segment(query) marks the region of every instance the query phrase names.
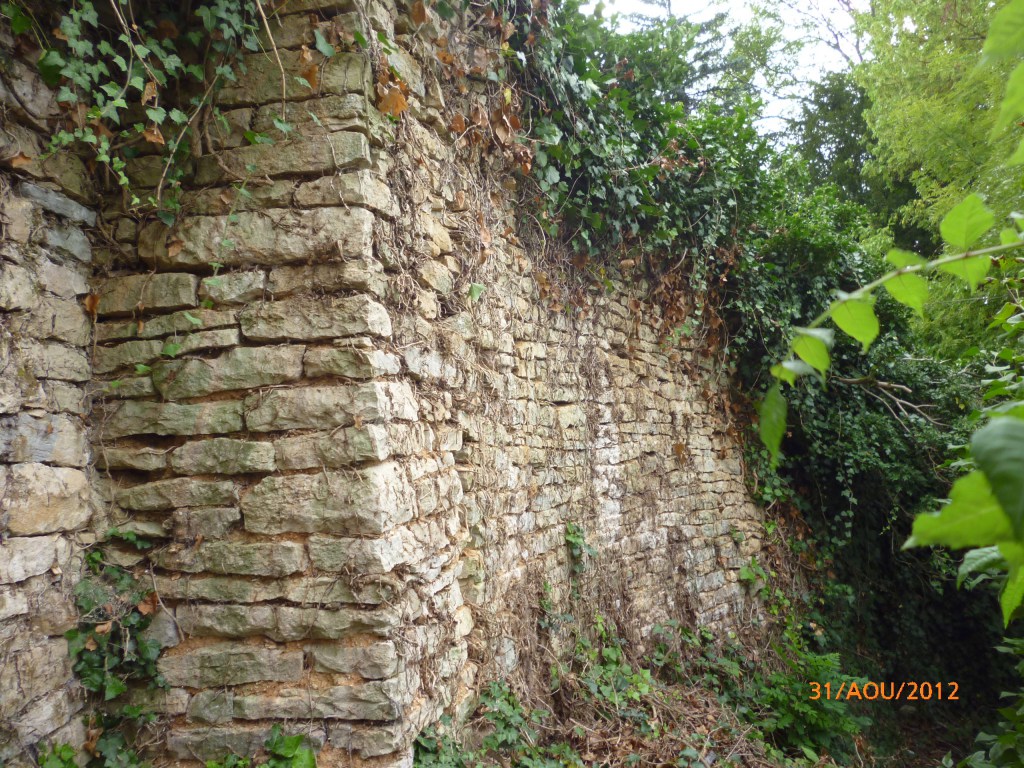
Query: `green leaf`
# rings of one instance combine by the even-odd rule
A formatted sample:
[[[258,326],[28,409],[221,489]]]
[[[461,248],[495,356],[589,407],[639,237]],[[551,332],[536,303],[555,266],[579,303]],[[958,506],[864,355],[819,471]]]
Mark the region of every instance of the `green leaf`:
[[[910,266],[919,266],[927,263],[926,259],[912,252],[901,249],[891,249],[886,255],[885,260],[897,268],[902,268]]]
[[[849,335],[862,343],[865,353],[879,333],[880,328],[871,303],[860,299],[841,299],[832,303],[830,307],[830,315],[837,326]]]
[[[119,696],[127,690],[127,686],[122,680],[107,674],[104,683],[104,700],[109,701]]]
[[[884,284],[887,291],[895,300],[913,309],[920,317],[924,317],[924,307],[928,293],[928,281],[921,275],[914,273],[896,275]]]
[[[162,346],[161,355],[169,357],[175,357],[180,351],[183,346],[179,343],[168,341]]]
[[[1000,115],[993,128],[992,133],[993,139],[1003,130],[1017,119],[1020,115],[1024,114],[1024,62],[1015,68],[1008,79],[1004,97],[1000,106]]]
[[[200,326],[204,323],[202,320],[196,317],[187,311],[182,314],[188,322],[195,326]]]
[[[147,107],[146,112],[147,116],[154,122],[158,124],[162,124],[166,117],[166,110],[160,107]]]
[[[1006,302],[994,317],[991,323],[987,326],[987,330],[992,330],[999,327],[1008,319],[1016,313],[1018,308],[1017,305]]]
[[[1005,228],[1000,231],[1000,243],[1003,245],[1009,245],[1019,243],[1021,239],[1019,232],[1013,228]]]
[[[1013,154],[1007,161],[1007,165],[1012,167],[1013,166],[1024,164],[1024,140],[1022,140]]]
[[[316,755],[311,749],[305,748],[297,751],[292,759],[291,768],[316,768]]]
[[[940,270],[958,277],[968,283],[973,292],[988,273],[992,261],[986,256],[979,256],[949,263],[941,266]]]
[[[762,442],[768,450],[771,458],[771,465],[773,469],[778,463],[780,455],[781,443],[786,430],[787,404],[785,399],[781,392],[780,386],[776,384],[768,390],[764,399],[758,406],[759,420],[759,433]]]
[[[943,238],[953,248],[963,251],[969,250],[993,225],[995,221],[994,215],[987,207],[979,195],[971,194],[949,212],[940,223],[940,231]]]
[[[983,47],[983,54],[986,60],[996,60],[1019,55],[1024,51],[1024,0],[1011,0],[1011,2],[994,16],[990,26],[990,30]]]
[[[485,291],[485,286],[478,283],[471,283],[468,290],[468,296],[471,302],[476,302]]]
[[[1024,421],[1014,418],[996,418],[974,434],[971,441],[972,453],[980,469],[985,475],[995,497],[1010,520],[1018,538],[1024,538]]]
[[[319,29],[314,29],[315,42],[315,46],[318,52],[319,52],[328,59],[335,55],[335,48],[328,43]]]
[[[793,352],[809,365],[821,373],[825,374],[830,366],[830,358],[829,349],[834,341],[834,333],[827,329],[813,329],[797,327],[793,329],[797,335],[792,344]]]
[[[969,550],[965,555],[957,573],[957,587],[959,588],[970,574],[984,571],[1005,566],[1006,562],[997,545]]]
[[[1012,567],[1000,594],[1000,605],[1004,622],[1004,626],[1008,626],[1014,613],[1024,599],[1024,567],[1018,564]]]
[[[1013,530],[1010,520],[995,497],[983,472],[975,471],[957,480],[951,491],[951,501],[940,512],[919,514],[914,519],[911,536],[904,545],[904,549],[918,546],[941,545],[956,549],[971,547],[984,547],[1013,539]]]
[[[153,369],[148,365],[139,363],[135,365],[135,372],[140,375],[149,374]]]
[[[3,7],[3,13],[9,17],[12,32],[16,35],[21,34],[27,31],[31,28],[31,19],[16,5],[5,3]]]
[[[66,63],[63,57],[55,50],[50,49],[43,52],[37,63],[37,67],[44,82],[51,87],[57,86],[60,82],[62,75],[62,70]]]

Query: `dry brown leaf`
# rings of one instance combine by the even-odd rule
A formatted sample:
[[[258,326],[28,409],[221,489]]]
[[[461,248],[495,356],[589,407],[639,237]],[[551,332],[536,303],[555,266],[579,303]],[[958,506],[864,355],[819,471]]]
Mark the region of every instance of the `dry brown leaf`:
[[[168,19],[163,19],[158,23],[153,35],[159,40],[171,39],[172,40],[176,39],[180,36],[180,32],[178,28],[173,22]]]
[[[97,625],[94,629],[95,633],[100,635],[104,635],[109,634],[112,630],[112,621],[107,621]]]
[[[414,24],[418,26],[427,23],[428,19],[428,16],[426,8],[422,0],[416,0],[411,9],[411,18]]]
[[[182,240],[178,239],[173,239],[167,242],[167,254],[169,258],[175,258],[182,250],[184,244]],[[230,202],[229,200],[224,202]]]
[[[455,194],[455,209],[460,211],[466,209],[466,195],[464,190],[458,190]]]
[[[141,335],[145,327],[145,323],[141,318],[136,321],[137,327],[137,335]]]
[[[151,80],[145,84],[141,100],[141,104],[145,105],[156,98],[158,90],[156,82]]]
[[[154,124],[143,131],[143,137],[147,142],[159,145],[164,145],[165,141],[163,136],[156,124]]]
[[[158,605],[158,598],[156,592],[151,592],[147,597],[137,604],[136,608],[144,616],[152,614],[156,609]]]
[[[377,104],[377,108],[384,113],[396,117],[408,109],[408,103],[401,89],[398,85],[390,85],[385,90],[382,86],[378,86],[378,90],[379,96]]]
[[[620,261],[619,265],[621,269],[625,270],[628,269],[632,269],[636,263],[634,259],[625,259]]]
[[[34,159],[22,152],[20,152],[15,155],[6,161],[12,168],[18,168],[23,167],[32,163]]]
[[[88,314],[95,319],[97,312],[100,298],[98,294],[88,294],[83,301],[83,307]]]
[[[95,650],[99,647],[94,638],[89,636],[83,646],[86,650]]]
[[[300,72],[300,77],[306,81],[311,89],[317,89],[319,81],[319,69],[316,63],[312,63]]]
[[[465,117],[460,113],[456,113],[452,119],[449,128],[452,133],[461,134],[465,131],[467,126]]]
[[[300,55],[300,63],[304,64],[308,64],[314,61],[313,57],[312,52],[307,45],[302,45]]]

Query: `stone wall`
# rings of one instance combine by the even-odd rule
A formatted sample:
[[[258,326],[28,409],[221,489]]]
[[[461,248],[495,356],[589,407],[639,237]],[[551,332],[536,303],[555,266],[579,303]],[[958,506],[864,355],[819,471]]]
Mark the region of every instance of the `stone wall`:
[[[632,621],[635,634],[663,619],[735,627],[750,611],[737,571],[759,547],[760,513],[745,495],[738,447],[727,432],[720,402],[724,385],[699,349],[663,343],[659,309],[644,302],[645,286],[591,294],[582,312],[556,306],[542,257],[516,239],[527,221],[498,195],[487,159],[449,134],[446,90],[434,72],[433,39],[443,31],[435,18],[414,31],[406,11],[377,0],[302,0],[285,5],[273,24],[289,76],[318,63],[318,91],[291,93],[288,136],[272,127],[282,108],[275,59],[261,54],[248,57],[248,74],[220,94],[228,128],[214,135],[219,158],[199,157],[177,226],[123,216],[112,198],[102,210],[107,239],[95,251],[92,288],[97,305],[93,340],[79,302],[90,267],[79,229],[92,215],[42,187],[24,186],[7,199],[48,225],[6,233],[3,268],[20,277],[0,283],[11,360],[24,359],[38,390],[4,394],[2,461],[23,462],[4,469],[7,548],[31,547],[32,556],[0,563],[2,628],[37,633],[11,646],[31,665],[44,647],[61,673],[31,689],[53,713],[40,737],[65,724],[74,710],[64,640],[56,639],[75,619],[31,601],[58,601],[74,578],[67,530],[90,525],[90,493],[98,499],[91,529],[130,531],[159,544],[149,557],[110,543],[107,556],[153,581],[162,606],[151,630],[165,648],[159,666],[171,689],[146,701],[164,715],[158,759],[182,764],[257,750],[275,721],[307,736],[320,750],[320,765],[407,765],[416,733],[447,709],[460,711],[482,680],[518,671],[545,583],[556,605],[571,607],[566,524],[578,525],[597,554],[578,580],[578,599]],[[396,122],[377,112],[372,59],[362,52],[304,53],[316,26],[383,33],[396,46],[387,57],[409,87],[409,110]],[[154,183],[160,168],[143,156],[129,170],[136,184]],[[4,680],[0,707],[25,705]],[[86,415],[97,473],[87,478]],[[87,410],[81,387],[91,379],[99,396]],[[275,144],[247,145],[249,130],[265,132]],[[463,98],[471,103],[485,86],[471,83]],[[4,372],[3,387],[22,386],[10,370]]]
[[[96,212],[82,204],[90,195],[84,167],[74,158],[62,156],[43,162],[28,160],[40,156],[48,119],[56,113],[51,96],[30,67],[17,60],[6,60],[0,68],[0,124],[0,253],[0,763],[13,764],[32,757],[32,746],[44,739],[81,743],[84,732],[78,713],[84,704],[80,688],[74,681],[64,632],[78,623],[71,593],[81,571],[81,546],[90,540],[87,532],[92,512],[87,425],[91,323],[82,306],[91,273],[91,246],[83,229],[96,223]],[[11,40],[0,37],[0,47],[8,51]]]

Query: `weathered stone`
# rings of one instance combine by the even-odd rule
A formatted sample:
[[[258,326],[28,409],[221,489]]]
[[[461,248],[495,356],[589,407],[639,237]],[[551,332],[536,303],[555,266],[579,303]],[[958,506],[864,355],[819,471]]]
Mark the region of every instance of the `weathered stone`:
[[[218,392],[242,389],[250,389],[297,380],[301,377],[304,347],[283,345],[271,347],[240,347],[231,349],[217,358],[164,360],[154,364],[151,376],[155,387],[166,400],[174,400],[198,397]]]
[[[308,349],[303,359],[303,367],[307,378],[335,375],[355,379],[368,379],[396,375],[401,371],[401,364],[398,356],[378,350],[367,350],[347,349],[343,347],[318,347]]]
[[[22,266],[0,262],[0,309],[9,311],[30,309],[38,301],[35,281],[31,272]]]
[[[233,187],[215,187],[183,193],[183,205],[187,204],[192,209],[201,211],[206,215],[229,215],[246,211],[287,208],[292,205],[294,194],[298,181],[290,179],[276,179],[266,183],[247,187],[243,192]],[[274,108],[275,117],[279,118],[280,105]]]
[[[32,414],[24,412],[17,415],[0,418],[0,462],[40,462],[70,467],[84,467],[88,460],[88,450],[84,426],[81,420],[58,414]]]
[[[271,145],[261,144],[221,151],[216,156],[208,155],[198,160],[196,183],[202,185],[217,183],[234,176],[245,176],[247,166],[256,166],[261,174],[270,177],[306,174],[317,174],[369,167],[369,147],[366,137],[359,133],[341,132],[279,142]],[[225,166],[230,173],[224,171]]]
[[[340,686],[319,691],[284,689],[277,695],[235,695],[233,702],[233,715],[238,719],[255,720],[270,717],[281,719],[309,719],[380,720],[386,721],[395,719],[400,713],[398,705],[393,699],[390,687],[380,683],[368,683],[361,685]]]
[[[128,341],[111,347],[99,347],[95,350],[94,361],[94,372],[99,374],[108,373],[125,368],[132,368],[137,365],[146,365],[160,358],[165,342],[158,340],[143,341]]]
[[[308,135],[321,134],[325,131],[332,133],[339,131],[359,131],[369,136],[370,130],[369,121],[376,110],[372,110],[367,94],[357,93],[331,95],[306,102],[301,110],[291,110],[288,115],[289,121],[300,131]],[[257,109],[253,124],[253,130],[269,133],[276,130],[274,120],[280,120],[280,104],[270,104]]]
[[[360,53],[337,53],[324,63],[319,73],[318,86],[315,92],[297,85],[296,80],[310,67],[298,51],[278,51],[287,76],[290,99],[305,99],[314,95],[353,92],[368,94],[371,88],[371,73],[368,58]],[[222,107],[266,104],[281,100],[281,76],[275,56],[268,53],[245,56],[246,71],[238,77],[236,82],[226,82],[218,94],[218,103]]]
[[[315,670],[323,672],[355,673],[367,679],[386,679],[396,674],[398,670],[398,658],[396,646],[391,642],[381,642],[366,646],[346,647],[333,644],[316,644],[308,646],[307,650],[312,658],[312,665]]]
[[[242,497],[242,508],[246,529],[255,533],[316,532],[363,534],[380,534],[412,518],[414,498],[410,484],[396,463],[389,462],[349,473],[325,471],[314,475],[273,476],[265,478]]]
[[[83,350],[68,347],[59,343],[42,343],[27,339],[16,342],[18,354],[25,374],[41,379],[52,379],[76,382],[87,382],[91,377],[91,367],[88,358]]]
[[[365,610],[348,608],[331,610],[320,606],[302,607],[267,605],[198,605],[179,606],[177,613],[177,619],[183,630],[193,636],[240,638],[263,636],[278,642],[291,642],[305,640],[326,640],[367,634],[386,635],[397,627],[400,621],[398,612],[392,609]]]
[[[357,205],[365,207],[392,220],[399,214],[398,205],[387,184],[380,178],[369,171],[356,172],[323,177],[312,181],[301,183],[295,191],[295,204],[305,207],[332,205]]]
[[[121,491],[116,496],[117,503],[123,508],[139,511],[157,511],[180,507],[203,506],[216,506],[234,503],[238,497],[234,483],[227,481],[208,481],[191,478],[175,478],[168,480],[162,480],[135,486]]]
[[[130,314],[153,309],[178,309],[196,306],[199,278],[194,275],[182,273],[158,273],[108,278],[99,282],[95,290],[99,296],[98,315],[103,316]]]
[[[265,742],[270,736],[271,729],[265,726],[250,728],[240,727],[237,723],[227,726],[186,729],[180,728],[172,730],[167,737],[166,749],[169,756],[182,761],[209,760],[223,761],[225,755],[253,755],[259,753]],[[303,744],[317,750],[324,742],[326,736],[320,728],[303,729],[304,740]]]
[[[273,444],[268,442],[256,442],[223,438],[215,438],[207,440],[190,442],[174,451],[171,457],[171,467],[179,474],[229,474],[255,472],[272,472],[275,468],[275,449]]]
[[[141,399],[156,395],[156,390],[149,375],[140,375],[138,376],[123,376],[115,380],[106,382],[103,389],[103,394],[107,396],[122,399]]]
[[[274,390],[265,394],[250,395],[246,400],[246,426],[253,431],[268,431],[305,428],[328,429],[352,425],[358,420],[363,423],[396,419],[413,421],[417,418],[417,406],[408,384],[401,382],[376,382],[364,384],[343,386],[308,387],[290,390]]]
[[[47,571],[67,554],[70,545],[66,539],[58,535],[51,536],[9,537],[0,544],[0,584],[5,584],[19,582]]]
[[[65,218],[89,226],[94,226],[96,222],[96,212],[72,200],[65,195],[57,191],[39,186],[30,182],[23,181],[16,186],[16,193],[33,201],[49,211]]]
[[[29,605],[27,596],[25,592],[12,589],[0,590],[0,621],[5,621],[13,617],[29,613]]]
[[[303,667],[303,657],[301,652],[284,651],[238,646],[227,642],[184,651],[172,656],[164,655],[158,662],[158,669],[170,685],[195,688],[237,685],[262,681],[286,682],[300,680]]]
[[[29,311],[12,319],[11,328],[16,334],[41,339],[55,339],[79,346],[85,346],[91,338],[91,323],[83,308],[76,301],[44,296],[40,298]],[[0,282],[5,278],[0,275]]]
[[[150,559],[160,567],[194,573],[206,571],[215,574],[232,574],[279,577],[298,572],[306,568],[306,558],[303,545],[293,542],[253,543],[229,542],[204,542],[198,546],[185,550],[173,551],[165,550],[151,554]]]
[[[339,572],[343,571],[371,575],[378,575],[390,573],[397,565],[414,562],[428,555],[407,529],[400,529],[381,539],[343,538],[315,535],[311,536],[309,542],[310,557],[314,566],[325,571]]]
[[[266,274],[261,271],[248,271],[244,272],[230,272],[211,277],[204,278],[200,284],[199,294],[201,299],[207,299],[217,304],[242,304],[263,298],[266,287]]]
[[[225,216],[197,216],[186,218],[175,231],[181,249],[167,250],[167,228],[159,222],[145,226],[140,233],[139,254],[142,259],[162,267],[198,267],[216,261],[226,266],[279,265],[301,262],[328,261],[337,258],[368,258],[372,252],[373,213],[362,208],[312,210],[273,209],[257,212],[242,212],[235,215],[237,222],[229,224]],[[232,240],[231,248],[225,246],[224,240]],[[237,232],[245,232],[245,237],[237,237]]]
[[[116,339],[141,338],[152,338],[174,334],[181,334],[196,331],[205,331],[237,325],[237,312],[232,310],[219,311],[215,310],[195,309],[146,319],[142,324],[135,319],[100,323],[96,327],[96,339],[100,342]]]
[[[8,532],[15,535],[32,535],[79,528],[85,525],[91,516],[88,479],[81,470],[32,463],[0,467],[0,519],[6,519]]]
[[[392,724],[371,726],[371,725],[342,722],[329,722],[329,740],[331,744],[347,752],[354,752],[364,759],[394,754],[407,747],[411,741],[416,730],[411,724],[405,721]]]
[[[172,515],[172,521],[175,540],[195,540],[201,537],[206,540],[214,540],[224,537],[235,524],[241,520],[240,510],[234,508],[193,508],[176,510]]]
[[[368,333],[389,338],[392,331],[391,322],[386,309],[381,305],[363,296],[325,300],[313,298],[297,298],[255,305],[242,310],[239,317],[243,336],[255,341],[312,340],[325,340]]]
[[[198,692],[189,702],[186,715],[189,721],[201,722],[213,724],[226,722],[232,719],[234,694],[230,691],[220,690]]]
[[[102,469],[128,469],[142,471],[158,471],[164,469],[167,465],[167,450],[146,447],[116,448],[101,445],[98,449],[97,466]]]
[[[369,424],[359,428],[352,427],[333,431],[327,435],[319,434],[280,439],[274,442],[277,466],[283,470],[323,468],[336,468],[367,461],[382,461],[388,458],[390,453],[386,430],[380,425]]]
[[[283,599],[296,603],[314,605],[324,605],[332,603],[342,603],[372,605],[396,601],[397,586],[383,578],[356,586],[350,585],[336,575],[318,577],[297,577],[275,581],[256,581],[246,578],[223,576],[188,577],[172,579],[157,576],[157,591],[166,598],[180,600],[200,600],[219,603],[252,603]],[[188,510],[192,515],[202,510]]]
[[[139,434],[180,435],[188,436],[203,434],[228,433],[242,430],[242,403],[224,401],[191,405],[128,401],[114,405],[108,418],[102,422],[101,433],[107,439]]]
[[[92,249],[88,239],[81,229],[73,226],[53,226],[46,228],[43,232],[43,240],[47,247],[63,252],[85,263],[92,262]]]
[[[63,298],[74,298],[89,293],[88,283],[83,268],[73,269],[67,266],[46,260],[39,267],[36,273],[41,287],[46,291]],[[4,281],[0,279],[0,286]]]
[[[369,292],[378,297],[385,296],[387,283],[382,266],[376,259],[352,259],[346,261],[304,266],[280,267],[272,270],[269,275],[268,290],[276,298],[282,298],[295,293],[308,293],[331,292],[345,290]]]

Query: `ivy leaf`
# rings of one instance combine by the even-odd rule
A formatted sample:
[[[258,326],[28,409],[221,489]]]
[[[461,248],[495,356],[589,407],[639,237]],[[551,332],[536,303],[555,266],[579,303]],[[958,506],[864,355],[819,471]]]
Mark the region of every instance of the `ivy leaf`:
[[[928,293],[928,281],[921,275],[914,273],[896,275],[885,283],[885,287],[889,294],[897,301],[914,310],[920,317],[924,317],[924,307]]]
[[[777,466],[780,456],[781,443],[786,429],[787,409],[787,403],[781,392],[780,386],[776,384],[768,390],[764,399],[758,406],[759,420],[759,433],[762,442],[768,450],[770,455],[772,468]]]
[[[957,480],[951,491],[951,501],[939,513],[926,513],[917,515],[913,523],[911,536],[904,545],[903,549],[931,545],[943,545],[954,549],[988,546],[1013,539],[1013,529],[1009,518],[1000,506],[983,472],[975,471]]]
[[[315,753],[311,749],[305,748],[297,751],[291,762],[291,768],[317,768]]]
[[[1024,48],[1024,0],[1012,0],[1007,6],[1002,9],[993,17],[988,35],[983,46],[983,54],[985,58],[991,61],[1019,55]]]
[[[485,286],[477,283],[471,283],[468,290],[468,295],[471,302],[476,302],[485,291]]]
[[[943,239],[953,248],[963,251],[967,251],[993,226],[995,219],[993,213],[987,207],[980,196],[972,193],[956,206],[945,216],[940,224],[940,231]]]
[[[335,48],[327,42],[322,33],[319,29],[314,30],[315,44],[316,49],[326,58],[330,58],[335,55]]]
[[[973,435],[971,442],[972,453],[979,467],[984,473],[996,498],[1009,518],[1018,538],[1024,538],[1024,421],[1014,418],[1000,418],[992,421]]]
[[[832,303],[830,310],[831,317],[838,327],[852,337],[862,343],[865,353],[879,333],[880,327],[870,302],[859,299],[840,299]]]
[[[66,63],[63,57],[55,50],[50,49],[43,52],[37,63],[37,67],[44,82],[49,86],[54,87],[58,85],[62,76],[62,70]]]
[[[169,357],[174,357],[182,350],[182,345],[179,343],[168,341],[162,346],[161,355]]]
[[[970,574],[1005,566],[1006,561],[997,544],[989,547],[978,548],[970,550],[966,553],[957,573],[957,587],[959,588]]]
[[[826,373],[831,364],[829,350],[834,341],[834,332],[827,329],[798,328],[798,327],[793,329],[797,335],[792,344],[793,351],[806,363],[821,373]]]

